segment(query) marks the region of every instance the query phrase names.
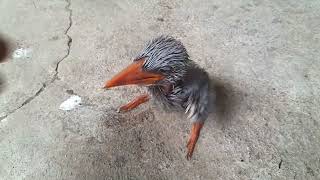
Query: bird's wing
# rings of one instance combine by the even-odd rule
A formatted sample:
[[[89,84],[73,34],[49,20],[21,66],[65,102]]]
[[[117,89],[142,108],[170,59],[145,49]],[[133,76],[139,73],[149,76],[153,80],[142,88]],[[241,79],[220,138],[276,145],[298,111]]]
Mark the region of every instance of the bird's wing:
[[[208,93],[209,89],[209,79],[207,73],[205,72],[201,69],[196,69],[198,70],[193,70],[192,76],[188,76],[188,82],[185,87],[186,91],[185,95],[186,97],[186,101],[184,106],[185,108],[185,113],[188,114],[188,118],[193,122],[206,120],[206,119],[208,115],[208,106],[210,98]]]
[[[208,84],[205,84],[204,86],[198,87],[195,86],[190,92],[189,96],[186,103],[186,108],[185,113],[188,114],[188,118],[193,122],[206,120],[206,119],[208,115],[208,103],[209,99],[208,92]]]

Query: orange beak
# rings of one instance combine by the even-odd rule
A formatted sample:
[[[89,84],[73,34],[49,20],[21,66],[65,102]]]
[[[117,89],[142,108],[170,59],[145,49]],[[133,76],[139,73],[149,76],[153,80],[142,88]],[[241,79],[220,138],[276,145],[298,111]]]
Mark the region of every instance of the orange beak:
[[[109,88],[118,86],[135,84],[136,85],[149,85],[154,84],[158,81],[163,79],[164,77],[163,75],[144,71],[143,69],[144,59],[139,60],[134,62],[126,68],[116,75],[110,80],[106,82],[104,88]]]

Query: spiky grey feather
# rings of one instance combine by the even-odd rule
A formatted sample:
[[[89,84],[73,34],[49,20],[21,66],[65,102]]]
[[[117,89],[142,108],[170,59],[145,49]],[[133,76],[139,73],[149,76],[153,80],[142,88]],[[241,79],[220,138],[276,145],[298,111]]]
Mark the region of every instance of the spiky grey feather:
[[[144,58],[145,62],[143,68],[147,71],[160,73],[164,75],[165,79],[159,81],[156,85],[148,87],[149,92],[163,105],[168,108],[183,109],[188,114],[188,118],[193,122],[200,121],[204,121],[208,115],[208,111],[209,93],[208,95],[209,81],[208,74],[201,68],[197,66],[194,62],[189,59],[189,56],[185,48],[181,42],[169,36],[161,36],[149,42],[142,52],[134,59],[137,60]],[[169,91],[163,87],[170,86]]]

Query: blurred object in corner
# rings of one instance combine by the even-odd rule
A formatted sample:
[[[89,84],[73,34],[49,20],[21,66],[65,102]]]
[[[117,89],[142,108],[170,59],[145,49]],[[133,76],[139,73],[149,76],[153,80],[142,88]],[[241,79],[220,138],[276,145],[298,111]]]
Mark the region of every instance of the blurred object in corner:
[[[9,53],[9,43],[5,41],[1,36],[0,38],[0,63],[4,62],[7,57]]]
[[[11,48],[9,41],[7,41],[0,33],[0,63],[6,62],[4,61],[8,58],[10,51],[10,46]],[[6,81],[4,75],[0,73],[0,95],[3,92],[6,86]]]

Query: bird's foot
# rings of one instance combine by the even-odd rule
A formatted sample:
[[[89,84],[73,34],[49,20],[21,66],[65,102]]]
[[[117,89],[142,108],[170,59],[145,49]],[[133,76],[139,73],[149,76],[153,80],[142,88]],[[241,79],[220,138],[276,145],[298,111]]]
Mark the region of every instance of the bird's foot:
[[[150,98],[148,94],[143,94],[145,95],[142,95],[138,97],[132,101],[127,104],[124,105],[119,108],[118,108],[117,112],[120,113],[126,112],[131,110],[137,107],[141,104],[147,102],[149,99]]]
[[[190,137],[187,144],[187,149],[188,149],[186,157],[187,160],[190,160],[192,156],[194,149],[195,145],[194,141],[195,143],[195,140],[192,140]]]
[[[118,108],[117,111],[119,113],[124,113],[129,111],[135,108],[131,107],[133,106],[129,106],[129,104],[125,104],[127,105],[124,105]]]
[[[121,108],[120,106],[117,110],[117,113],[122,113],[126,112],[126,109],[125,111],[122,105]]]
[[[195,122],[197,123],[193,123],[192,128],[189,139],[187,145],[187,147],[188,151],[186,156],[187,160],[190,160],[192,156],[198,139],[200,134],[201,128],[203,127],[203,123]]]

